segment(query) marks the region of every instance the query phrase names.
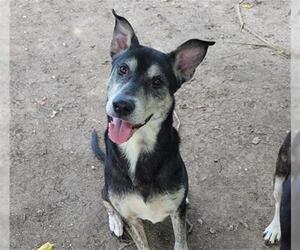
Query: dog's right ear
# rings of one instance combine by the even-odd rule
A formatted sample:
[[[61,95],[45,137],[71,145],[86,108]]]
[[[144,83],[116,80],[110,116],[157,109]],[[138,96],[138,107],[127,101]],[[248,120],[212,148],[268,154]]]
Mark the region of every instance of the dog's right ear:
[[[139,42],[131,25],[125,18],[117,15],[114,9],[112,12],[115,17],[115,24],[112,41],[111,42],[111,46],[110,53],[112,58],[116,56],[127,49],[128,48],[136,46],[140,45],[139,44]]]

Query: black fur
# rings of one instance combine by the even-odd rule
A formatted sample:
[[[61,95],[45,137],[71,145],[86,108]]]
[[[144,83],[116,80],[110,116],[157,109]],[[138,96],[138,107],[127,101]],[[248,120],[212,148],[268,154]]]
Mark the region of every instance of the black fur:
[[[96,130],[93,130],[91,140],[91,146],[92,150],[97,158],[102,162],[106,161],[105,160],[105,153],[100,149],[98,141],[98,136]]]
[[[153,153],[145,153],[141,154],[137,163],[136,168],[135,177],[133,181],[130,179],[128,171],[129,169],[129,165],[127,161],[120,152],[116,144],[111,141],[108,137],[108,131],[106,130],[105,135],[106,155],[99,147],[97,131],[93,130],[92,135],[91,146],[94,153],[98,159],[105,163],[105,185],[102,192],[102,196],[104,200],[108,200],[108,190],[121,194],[134,191],[140,193],[143,197],[145,201],[153,195],[165,192],[166,191],[171,192],[177,190],[182,184],[185,188],[185,197],[179,210],[184,209],[186,196],[188,192],[188,178],[186,169],[183,161],[179,153],[179,147],[180,139],[177,131],[172,125],[173,119],[174,102],[167,117],[163,123],[157,137],[157,141]]]
[[[106,155],[110,157],[105,157],[105,184],[102,195],[105,200],[108,196],[107,194],[108,190],[119,194],[123,194],[134,191],[140,193],[143,197],[145,201],[153,195],[168,191],[169,192],[175,191],[184,185],[185,189],[185,195],[181,208],[184,209],[185,200],[188,190],[188,178],[185,166],[179,152],[179,143],[180,141],[177,130],[172,126],[173,120],[172,113],[173,115],[174,103],[169,112],[167,117],[161,126],[160,132],[158,133],[157,140],[154,150],[150,153],[144,153],[140,155],[136,167],[135,177],[132,181],[128,174],[129,166],[127,161],[120,152],[116,144],[114,143],[108,138],[107,131],[105,133]],[[95,154],[99,156],[99,152],[102,152],[98,145],[96,132],[94,130],[92,138],[92,147]]]
[[[281,200],[280,215],[280,223],[282,235],[281,242],[280,250],[290,250],[291,248],[291,177],[290,174],[283,184],[283,192]]]
[[[287,177],[290,173],[291,169],[291,130],[287,135],[283,143],[280,148],[276,164],[275,176],[283,177]]]
[[[280,214],[281,240],[280,250],[287,250],[291,249],[291,175],[290,177],[291,169],[291,130],[287,135],[279,151],[278,158],[277,157],[275,176],[278,176],[286,178],[283,184],[283,190],[281,199]]]
[[[175,249],[187,249],[185,220],[186,210],[186,199],[188,191],[188,175],[179,151],[180,139],[177,131],[173,126],[173,115],[175,104],[174,94],[180,88],[182,83],[192,78],[197,67],[205,57],[208,47],[215,43],[193,39],[186,42],[170,53],[164,53],[140,44],[130,23],[124,18],[119,16],[113,11],[116,21],[111,44],[112,70],[109,83],[106,110],[108,121],[104,139],[106,147],[105,153],[99,148],[97,132],[95,130],[92,135],[92,148],[95,154],[104,164],[105,183],[102,192],[102,197],[108,210],[115,210],[115,217],[123,216],[129,225],[136,227],[134,219],[119,207],[128,205],[131,211],[135,209],[125,199],[130,198],[130,194],[135,194],[146,202],[153,198],[153,201],[162,194],[174,193],[176,197],[167,195],[166,206],[173,198],[177,205],[169,209],[160,203],[166,215],[171,215],[175,234]],[[148,249],[147,240],[143,237],[144,229],[139,227],[133,238],[139,249]],[[133,159],[131,154],[136,153],[132,147],[132,142],[134,147],[140,147],[140,152],[134,157],[136,161],[135,166],[131,166],[129,160]],[[148,126],[132,141],[128,144],[123,144],[143,126]],[[154,216],[150,215],[147,219],[155,222]],[[142,213],[136,212],[137,216],[144,218]],[[159,126],[154,129],[150,124],[145,125],[149,121],[154,126]],[[123,146],[127,147],[125,153],[121,151]],[[150,139],[145,133],[156,137]],[[150,208],[151,213],[155,213],[154,208]],[[109,211],[109,217],[113,216]],[[132,150],[129,154],[127,150]]]
[[[185,222],[186,200],[188,189],[188,175],[179,151],[180,139],[177,131],[173,126],[173,113],[175,105],[174,95],[184,82],[191,79],[197,67],[205,57],[208,47],[215,43],[196,39],[189,40],[170,53],[166,53],[141,45],[130,23],[124,18],[119,16],[113,11],[116,21],[111,45],[112,71],[108,91],[108,98],[106,110],[108,117],[108,124],[110,128],[110,139],[106,128],[104,140],[106,147],[105,154],[99,147],[97,134],[94,130],[92,137],[92,148],[95,154],[104,164],[105,183],[102,193],[102,198],[113,206],[108,195],[113,194],[120,196],[132,193],[138,194],[145,202],[158,195],[175,192],[185,188],[180,205],[176,208],[179,215],[180,222],[176,229],[185,234]],[[112,141],[119,141],[114,139],[111,133],[114,123],[109,124],[110,120],[120,119],[132,125],[137,125],[135,120],[131,113],[135,113],[133,108],[130,113],[124,114],[116,104],[127,101],[141,98],[139,108],[143,107],[145,115],[161,120],[157,128],[158,132],[151,142],[156,141],[150,151],[143,151],[139,153],[134,173],[129,172],[130,168],[128,160],[118,145]],[[177,235],[176,243],[186,247],[186,238]],[[154,65],[154,72],[158,66],[157,72],[149,73],[149,68]],[[131,60],[137,64],[133,66],[128,64]],[[137,143],[148,143],[142,140]],[[116,91],[114,96],[110,91]],[[115,86],[120,89],[109,88]],[[139,119],[145,118],[141,114]],[[140,129],[134,126],[130,128]],[[150,125],[147,129],[152,129]],[[173,219],[178,220],[178,217]]]

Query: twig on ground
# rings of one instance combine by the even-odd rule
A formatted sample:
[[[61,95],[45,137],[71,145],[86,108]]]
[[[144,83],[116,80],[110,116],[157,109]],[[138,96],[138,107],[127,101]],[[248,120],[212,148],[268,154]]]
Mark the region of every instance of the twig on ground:
[[[194,107],[188,107],[194,110],[198,109],[202,109],[200,110],[206,111],[207,106],[203,105],[205,106],[200,106],[202,105]]]
[[[233,44],[246,45],[260,47],[268,47],[268,45],[260,43],[252,43],[242,42],[238,42],[230,41],[229,43]]]
[[[174,110],[174,114],[177,121],[177,125],[176,128],[178,132],[179,132],[181,124],[181,122],[177,113],[176,110]]]
[[[207,105],[203,105],[192,107],[185,104],[184,105],[182,108],[185,109],[189,108],[188,109],[196,110],[200,109],[204,111],[206,111],[206,110],[208,106]],[[225,58],[227,57],[224,57],[221,59]],[[237,53],[236,55],[238,55]]]
[[[264,43],[264,46],[260,45],[258,45],[256,46],[267,47],[274,50],[279,54],[284,56],[284,57],[288,58],[290,57],[290,53],[286,51],[287,50],[277,45],[272,44],[258,34],[247,26],[242,17],[240,7],[240,3],[234,6],[239,20],[241,30],[244,30],[258,39]]]
[[[187,234],[191,234],[193,230],[194,224],[189,221],[190,220],[186,218],[186,222],[189,227],[187,232],[189,233]]]
[[[243,30],[245,25],[245,24],[241,15],[240,6],[241,1],[239,4],[235,5],[235,9],[240,23],[240,29]]]

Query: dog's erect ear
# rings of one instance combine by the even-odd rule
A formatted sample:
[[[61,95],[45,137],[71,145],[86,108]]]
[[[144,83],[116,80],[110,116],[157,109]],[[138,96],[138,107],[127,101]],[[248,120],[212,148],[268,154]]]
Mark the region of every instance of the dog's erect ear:
[[[174,61],[174,68],[175,74],[180,84],[189,80],[193,77],[196,68],[203,60],[206,54],[208,47],[214,45],[215,42],[204,41],[196,39],[191,39],[184,43],[171,53],[170,54]]]
[[[131,25],[124,17],[118,16],[114,10],[112,10],[112,12],[115,17],[115,24],[112,41],[111,42],[111,50],[110,52],[112,58],[125,50],[130,47],[137,46],[139,45],[139,42]]]

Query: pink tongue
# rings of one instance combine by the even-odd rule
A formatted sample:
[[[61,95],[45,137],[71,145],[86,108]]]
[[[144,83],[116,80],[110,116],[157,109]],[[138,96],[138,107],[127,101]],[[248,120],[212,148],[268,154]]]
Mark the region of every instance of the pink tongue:
[[[118,118],[113,118],[113,120],[109,123],[108,134],[109,138],[115,143],[117,144],[121,144],[129,140],[129,139],[132,135],[132,125],[129,123],[125,121]]]

